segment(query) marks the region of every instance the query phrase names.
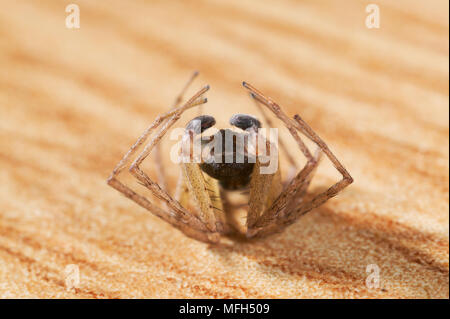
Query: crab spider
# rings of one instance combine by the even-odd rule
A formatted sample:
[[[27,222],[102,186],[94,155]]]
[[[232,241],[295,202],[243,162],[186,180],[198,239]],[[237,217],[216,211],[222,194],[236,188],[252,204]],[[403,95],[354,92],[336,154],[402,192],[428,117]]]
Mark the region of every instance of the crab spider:
[[[180,173],[176,189],[172,196],[166,189],[165,176],[160,159],[155,162],[158,173],[158,183],[151,179],[140,167],[145,158],[154,150],[159,159],[159,142],[186,110],[203,105],[208,101],[202,96],[209,90],[209,86],[203,87],[186,102],[180,105],[183,93],[198,73],[195,72],[177,98],[172,109],[156,118],[119,162],[107,180],[108,184],[138,204],[175,227],[188,236],[204,242],[218,243],[224,235],[235,233],[236,229],[228,221],[230,205],[224,205],[224,194],[230,191],[248,189],[248,208],[245,233],[247,238],[263,237],[280,231],[297,220],[301,216],[324,203],[352,183],[353,179],[324,142],[298,114],[291,119],[282,110],[278,104],[246,82],[242,84],[249,92],[269,125],[271,120],[261,106],[264,106],[283,122],[308,162],[296,175],[284,182],[281,179],[280,170],[263,174],[260,169],[265,165],[259,160],[258,153],[260,145],[259,138],[260,121],[251,115],[237,114],[230,119],[230,124],[241,130],[236,132],[223,128],[213,135],[207,137],[205,141],[213,141],[228,134],[233,136],[231,151],[223,147],[210,147],[201,161],[180,161]],[[321,158],[322,154],[326,155],[334,166],[342,174],[342,179],[323,192],[308,200],[304,200],[308,187]],[[215,124],[214,118],[207,115],[200,115],[187,123],[183,137],[187,141],[192,142]],[[160,207],[118,180],[118,174],[128,167],[130,173],[157,198],[165,204]],[[301,133],[317,145],[317,150],[313,156],[298,133]],[[280,140],[278,145],[286,155],[292,167],[296,165],[285,144]],[[278,154],[278,146],[269,142],[265,142],[270,151]],[[132,157],[147,140],[149,141],[138,156],[132,161]],[[188,152],[180,151],[180,156],[192,157],[190,146]],[[188,210],[189,202],[193,202],[195,209]],[[227,154],[231,155],[232,161],[223,160]],[[251,153],[249,146],[256,140],[252,148],[257,151]],[[243,142],[244,147],[238,147],[238,140]],[[236,161],[238,156],[245,161]],[[219,150],[219,157],[213,155]]]

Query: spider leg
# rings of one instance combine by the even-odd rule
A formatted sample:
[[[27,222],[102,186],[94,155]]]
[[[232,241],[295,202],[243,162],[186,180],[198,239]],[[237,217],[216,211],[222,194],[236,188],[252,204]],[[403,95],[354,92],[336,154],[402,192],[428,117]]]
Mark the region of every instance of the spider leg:
[[[197,163],[184,163],[180,161],[180,166],[181,170],[178,179],[174,197],[184,207],[188,207],[189,203],[192,197],[199,208],[201,213],[198,217],[205,222],[215,223],[219,232],[223,234],[228,232],[227,222],[225,217],[223,203],[218,181],[212,178],[208,175],[202,173]]]
[[[224,233],[226,225],[222,202],[220,196],[219,186],[217,181],[211,178],[202,172],[198,163],[202,162],[202,142],[201,133],[213,126],[216,122],[213,117],[207,115],[203,115],[195,118],[187,124],[182,140],[180,152],[180,163],[181,169],[184,174],[184,180],[187,186],[189,192],[197,205],[198,210],[198,216],[207,226],[212,231],[216,231]]]
[[[270,208],[273,201],[278,197],[282,190],[281,178],[279,168],[274,174],[261,174],[260,172],[261,164],[258,158],[253,170],[250,185],[249,206],[247,218],[247,232],[251,232],[260,218],[262,213],[268,208]]]
[[[129,169],[130,173],[134,176],[158,198],[166,203],[170,209],[186,219],[192,219],[193,217],[185,208],[181,206],[179,202],[173,200],[171,196],[149,177],[140,167],[141,164],[146,157],[150,154],[152,150],[172,126],[181,116],[181,114],[199,99],[209,88],[208,86],[202,89],[198,92],[187,102],[182,106],[175,109],[173,115],[168,120],[164,122],[161,128],[132,163]],[[202,222],[202,226],[204,226]]]
[[[315,160],[313,164],[313,168],[312,170],[308,175],[305,180],[298,188],[294,196],[295,200],[296,199],[302,200],[307,191],[312,179],[313,178],[322,158],[323,153],[321,149],[317,147],[314,157]],[[294,204],[299,201],[293,201]]]
[[[271,227],[270,223],[264,222],[260,223],[258,226],[262,228],[258,234],[258,236],[265,236],[277,231],[279,231],[295,222],[298,218],[315,208],[323,204],[331,198],[335,196],[346,187],[352,183],[353,179],[351,176],[331,151],[326,144],[298,114],[293,117],[296,122],[296,126],[299,130],[320,147],[321,151],[328,157],[334,166],[342,175],[342,179],[323,192],[315,196],[309,201],[300,205],[298,208],[290,207],[281,215],[279,219],[272,221],[275,227]]]
[[[283,139],[279,138],[278,143],[280,148],[284,153],[290,165],[290,167],[287,180],[291,180],[295,171],[298,167],[296,162],[293,157],[290,153],[288,149],[283,140]],[[271,119],[261,105],[261,102],[259,101],[255,98],[253,98],[253,93],[249,93],[255,103],[256,106],[262,115],[268,127],[275,127]]]
[[[263,104],[271,110],[285,125],[297,143],[300,149],[308,161],[314,161],[313,157],[311,153],[301,138],[298,134],[293,124],[291,119],[282,111],[280,107],[255,88],[249,84],[243,81],[243,86],[250,91],[251,95],[256,101]]]
[[[341,180],[330,187],[330,188],[314,197],[312,200],[298,208],[293,214],[297,216],[300,216],[321,205],[331,198],[335,196],[346,187],[352,183],[353,183],[353,179],[348,172],[331,151],[327,145],[311,128],[297,113],[294,117],[297,128],[311,140],[318,145],[323,152],[329,159],[342,176]]]
[[[227,232],[227,227],[226,220],[220,194],[219,186],[217,181],[202,173],[198,164],[196,163],[181,163],[181,167],[184,174],[184,182],[185,180],[189,192],[200,210],[199,214],[199,218],[207,225],[209,229],[223,233]]]
[[[298,146],[308,161],[303,168],[288,184],[277,198],[273,202],[262,214],[258,215],[257,222],[250,224],[247,232],[247,236],[250,237],[254,236],[258,232],[259,224],[265,221],[269,222],[277,218],[277,212],[283,210],[287,205],[296,200],[292,195],[301,194],[301,189],[305,190],[309,184],[310,176],[314,171],[318,161],[318,157],[312,156],[309,150],[295,129],[292,119],[285,114],[278,105],[274,103],[262,93],[246,82],[243,82],[243,86],[251,92],[251,97],[255,99],[257,102],[264,105],[278,117],[285,125],[297,143]]]
[[[185,180],[184,172],[180,171],[178,179],[174,196],[174,199],[179,202],[183,207],[187,207],[189,200],[189,190]]]
[[[158,126],[169,118],[176,114],[176,112],[183,108],[188,109],[205,103],[208,101],[205,99],[203,100],[199,99],[192,103],[187,103],[181,107],[173,108],[167,112],[163,114],[158,115],[154,122],[149,126],[132,146],[115,167],[112,172],[110,177],[116,176],[126,167],[129,162],[131,157],[133,156],[143,143],[145,143],[148,138]],[[195,72],[187,84],[190,84],[197,72]],[[181,98],[178,96],[177,100]]]
[[[243,86],[251,92],[251,96],[258,102],[264,105],[276,115],[285,125],[297,143],[298,146],[306,158],[307,162],[301,171],[293,178],[289,182],[283,191],[273,204],[270,210],[272,213],[267,212],[260,217],[263,219],[270,219],[274,217],[270,215],[275,211],[285,207],[290,201],[294,200],[291,195],[297,191],[308,179],[308,177],[314,170],[317,165],[318,158],[312,156],[309,150],[301,138],[298,134],[293,122],[281,109],[279,105],[275,103],[269,98],[248,83],[243,82]],[[306,186],[310,184],[307,182]]]
[[[251,231],[263,212],[272,205],[273,201],[277,198],[282,191],[282,186],[279,162],[277,164],[275,172],[271,173],[262,173],[262,170],[265,165],[260,161],[260,157],[257,152],[256,161],[252,173],[250,183],[249,206],[247,218],[247,230]],[[266,141],[266,148],[270,148],[270,153],[274,152],[278,157],[278,150],[276,146],[268,141]]]
[[[195,94],[190,100],[183,105],[157,117],[153,123],[149,126],[116,166],[107,181],[108,184],[157,216],[168,222],[185,233],[186,235],[205,242],[217,242],[219,239],[219,234],[208,230],[204,223],[174,200],[142,171],[139,166],[142,162],[150,153],[152,149],[160,140],[167,131],[180,117],[184,111],[200,104],[206,103],[206,99],[200,97],[210,88],[206,86]],[[134,155],[139,148],[160,125],[164,125],[146,146],[143,151],[135,160],[130,167],[129,171],[158,198],[166,202],[169,208],[169,212],[161,209],[153,204],[143,196],[136,193],[127,186],[120,182],[117,177],[129,163],[132,155]]]
[[[202,230],[198,230],[188,222],[183,221],[177,216],[171,212],[168,212],[153,204],[149,200],[143,196],[138,194],[132,190],[127,186],[121,182],[115,177],[110,177],[108,180],[108,185],[109,185],[123,194],[123,195],[132,200],[158,217],[162,219],[177,228],[185,234],[190,237],[200,241],[208,243],[212,242],[214,243],[219,241],[219,236],[215,233],[209,233]]]
[[[167,190],[166,175],[164,165],[162,165],[163,161],[161,155],[161,148],[159,143],[155,146],[154,153],[155,163],[158,182],[162,189]],[[195,79],[199,74],[199,71],[194,71],[191,76],[185,84],[182,89],[176,97],[172,105],[171,110],[175,109],[182,102],[184,94],[189,87]]]
[[[330,160],[338,171],[342,174],[343,179],[332,186],[326,191],[319,194],[309,201],[296,208],[292,205],[295,201],[297,196],[305,193],[311,179],[313,173],[319,162],[321,152],[316,153],[315,157],[309,158],[306,165],[290,183],[273,204],[272,207],[264,212],[255,224],[253,229],[247,233],[251,237],[257,235],[259,236],[266,235],[288,225],[292,224],[296,219],[324,203],[329,199],[333,197],[347,186],[353,182],[353,179],[324,142],[298,115],[295,115],[294,121],[286,117],[285,123],[289,127],[294,128],[302,133],[316,144],[320,149]],[[285,117],[278,104],[277,104],[250,85],[244,82],[244,86],[252,92],[252,96],[270,109],[276,114],[281,112],[280,119]],[[268,231],[267,232],[267,228],[272,228]],[[276,225],[276,228],[270,226]]]
[[[316,159],[312,164],[312,169],[309,171],[309,167],[305,167],[297,176],[289,186],[273,203],[258,219],[253,228],[248,231],[248,237],[263,237],[275,232],[279,232],[285,227],[279,226],[278,221],[285,219],[285,213],[294,210],[296,206],[301,205],[308,188],[322,157],[322,153],[320,149],[318,149],[314,157]]]

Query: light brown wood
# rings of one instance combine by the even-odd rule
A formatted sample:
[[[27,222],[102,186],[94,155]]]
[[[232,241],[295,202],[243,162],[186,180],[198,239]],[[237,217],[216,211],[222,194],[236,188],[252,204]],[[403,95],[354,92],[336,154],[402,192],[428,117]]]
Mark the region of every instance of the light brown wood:
[[[380,30],[365,27],[367,1],[253,1],[249,0],[211,1],[75,1],[81,9],[81,29],[72,30],[65,28],[65,1],[1,1],[0,20],[0,297],[57,297],[92,298],[136,297],[361,298],[449,298],[449,89],[448,1],[376,0],[380,8]],[[219,127],[226,127],[231,114],[244,112],[262,117],[240,83],[244,80],[255,85],[281,105],[289,116],[298,113],[326,142],[356,181],[324,205],[307,214],[279,235],[254,242],[238,242],[226,247],[209,246],[188,237],[106,185],[106,178],[123,155],[158,114],[169,111],[172,102],[193,70],[200,70],[200,76],[186,94],[187,98],[207,83],[212,86],[201,112],[215,116]],[[340,178],[328,161],[324,159],[310,186],[314,193],[324,190]],[[169,165],[169,140],[161,150],[169,189],[174,191],[179,169]],[[379,266],[381,288],[368,288],[366,267],[372,264]],[[67,289],[67,265],[77,265],[81,279],[76,289]],[[298,150],[295,142],[285,128],[280,131],[289,150]],[[195,109],[180,120],[180,127],[199,113]],[[150,157],[143,164],[148,174],[155,174]],[[301,165],[306,162],[302,154],[292,152]]]

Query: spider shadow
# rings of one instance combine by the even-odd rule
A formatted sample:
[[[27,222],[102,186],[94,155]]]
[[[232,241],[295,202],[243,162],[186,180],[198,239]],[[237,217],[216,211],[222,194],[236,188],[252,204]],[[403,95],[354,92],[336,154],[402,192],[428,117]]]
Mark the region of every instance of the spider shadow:
[[[367,264],[377,264],[382,269],[390,269],[390,274],[397,273],[400,277],[387,274],[383,279],[386,283],[395,284],[399,281],[408,282],[417,295],[430,294],[424,287],[429,282],[438,282],[448,287],[448,264],[437,261],[432,251],[448,248],[448,240],[442,236],[421,231],[394,221],[387,217],[371,213],[361,218],[356,214],[337,214],[328,203],[314,210],[280,233],[266,238],[250,240],[242,236],[231,236],[232,244],[210,247],[209,249],[225,263],[231,263],[231,254],[239,254],[256,263],[262,275],[277,277],[281,273],[288,276],[314,278],[333,286],[365,287]],[[410,265],[414,264],[415,271],[419,271],[423,286],[413,283]]]

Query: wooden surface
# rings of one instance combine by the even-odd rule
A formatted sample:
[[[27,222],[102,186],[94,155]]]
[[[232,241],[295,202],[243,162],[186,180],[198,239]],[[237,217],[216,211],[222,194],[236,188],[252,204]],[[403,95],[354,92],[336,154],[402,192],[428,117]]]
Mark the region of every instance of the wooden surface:
[[[0,296],[4,297],[147,298],[170,297],[328,298],[332,297],[355,298],[449,298],[449,144],[448,1],[372,1],[380,6],[380,30],[365,27],[367,1],[142,1],[75,1],[81,9],[81,29],[65,29],[65,1],[1,0],[0,21]],[[240,82],[247,80],[279,102],[290,116],[299,113],[324,139],[353,176],[356,182],[328,203],[305,216],[279,236],[256,242],[239,243],[226,247],[213,247],[190,239],[106,185],[105,180],[116,163],[156,115],[166,110],[190,73],[197,68],[202,74],[188,94],[207,82],[212,86],[204,112],[217,118],[219,126],[225,126],[229,117],[239,111],[258,115]],[[326,160],[318,172],[312,190],[321,190],[339,179]],[[372,289],[366,287],[367,265],[379,266],[381,287]],[[77,265],[81,277],[77,289],[66,289],[67,265]],[[179,170],[173,165],[167,169],[172,187]],[[178,125],[182,126],[197,113],[192,112]],[[295,144],[283,130],[283,135],[295,150]],[[151,172],[155,165],[148,161],[145,168]]]

